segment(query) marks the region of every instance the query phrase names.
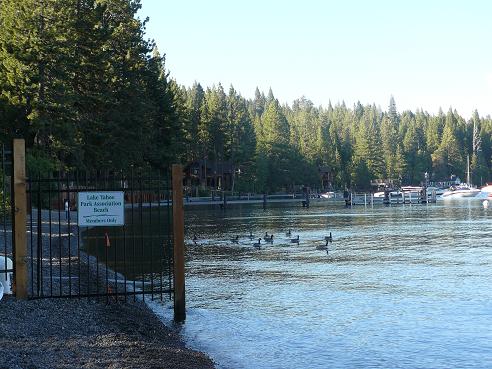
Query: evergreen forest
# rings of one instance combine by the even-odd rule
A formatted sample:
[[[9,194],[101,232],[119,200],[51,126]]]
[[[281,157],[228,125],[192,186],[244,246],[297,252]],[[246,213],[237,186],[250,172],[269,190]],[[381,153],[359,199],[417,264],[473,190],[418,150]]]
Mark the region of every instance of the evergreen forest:
[[[77,169],[124,170],[130,166],[163,169],[176,162],[184,164],[203,159],[218,162],[229,162],[242,175],[236,189],[243,191],[271,192],[303,185],[321,188],[320,168],[330,168],[333,188],[367,189],[372,179],[392,178],[404,184],[420,184],[426,171],[432,180],[444,180],[454,175],[464,178],[469,156],[473,184],[480,185],[491,179],[492,155],[492,118],[480,116],[476,110],[468,120],[451,108],[433,115],[421,110],[399,112],[393,97],[388,96],[388,106],[382,109],[374,104],[347,106],[344,102],[333,104],[328,100],[324,106],[316,106],[304,96],[287,105],[278,101],[271,90],[265,93],[256,88],[253,99],[244,98],[233,86],[224,88],[220,83],[208,87],[196,82],[191,86],[183,86],[170,75],[165,63],[165,54],[158,51],[153,41],[145,39],[145,21],[136,17],[141,3],[137,0],[0,0],[0,140],[6,144],[14,137],[25,138],[28,151],[28,164],[31,170],[46,171]]]

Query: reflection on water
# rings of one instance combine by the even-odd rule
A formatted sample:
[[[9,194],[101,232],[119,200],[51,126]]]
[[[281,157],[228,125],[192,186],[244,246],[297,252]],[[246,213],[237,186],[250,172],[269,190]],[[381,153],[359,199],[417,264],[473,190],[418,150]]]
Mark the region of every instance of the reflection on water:
[[[167,278],[170,268],[172,250],[171,231],[172,224],[170,218],[169,209],[163,206],[141,208],[137,206],[133,209],[125,209],[125,227],[100,227],[84,228],[80,238],[84,249],[115,271],[123,275],[130,280],[152,279],[157,278],[159,283]]]
[[[298,207],[278,207],[265,210],[256,206],[231,207],[224,212],[218,209],[187,208],[186,215],[188,241],[187,282],[188,318],[181,332],[192,345],[209,353],[223,368],[492,368],[492,269],[492,212],[483,209],[480,202],[466,201],[425,206],[421,205],[346,209],[339,205],[324,205],[305,209]],[[251,233],[260,238],[267,232],[274,235],[274,244],[255,249],[247,236]],[[334,239],[327,252],[316,250],[331,230]],[[290,229],[293,237],[300,235],[300,244],[293,244],[285,232]],[[229,240],[236,235],[241,236],[238,245]],[[199,240],[196,246],[191,240],[194,233]]]

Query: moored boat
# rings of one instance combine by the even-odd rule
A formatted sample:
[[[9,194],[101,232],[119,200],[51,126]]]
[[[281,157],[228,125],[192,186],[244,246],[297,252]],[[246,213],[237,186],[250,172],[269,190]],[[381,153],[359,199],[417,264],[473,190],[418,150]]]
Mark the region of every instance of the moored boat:
[[[481,187],[480,192],[480,194],[479,194],[481,198],[492,198],[492,184],[487,183],[485,186]]]
[[[480,190],[465,183],[463,183],[456,186],[452,186],[446,191],[442,194],[442,199],[446,199],[469,198],[477,196],[481,191]]]
[[[373,195],[374,198],[385,198],[387,192],[389,198],[398,198],[402,196],[400,191],[396,190],[389,190],[387,191],[383,191],[375,192]]]
[[[462,183],[455,186],[452,186],[446,191],[442,194],[442,198],[445,199],[468,198],[476,197],[481,191],[475,187],[469,185],[470,181],[470,170],[469,155],[467,158],[467,183]]]

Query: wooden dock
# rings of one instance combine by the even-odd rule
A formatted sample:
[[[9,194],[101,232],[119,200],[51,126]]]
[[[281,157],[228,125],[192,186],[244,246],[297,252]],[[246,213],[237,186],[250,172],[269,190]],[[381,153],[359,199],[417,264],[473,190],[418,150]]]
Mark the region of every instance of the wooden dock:
[[[408,193],[402,192],[397,196],[390,194],[386,197],[378,197],[371,193],[349,193],[348,197],[344,198],[344,194],[340,193],[334,193],[332,198],[323,198],[316,194],[312,194],[308,196],[304,193],[267,195],[265,194],[244,194],[246,195],[225,196],[191,197],[184,196],[183,203],[184,207],[195,206],[219,206],[225,209],[228,205],[249,204],[261,204],[265,207],[269,204],[279,204],[284,203],[297,204],[303,207],[307,207],[311,204],[319,206],[323,203],[336,203],[356,206],[363,205],[365,206],[378,205],[418,204],[435,203],[436,199],[435,193],[430,194],[426,197],[413,193]],[[164,199],[161,202],[143,203],[142,207],[155,206],[164,206],[171,205],[172,201],[168,201]]]
[[[396,194],[390,193],[383,197],[375,197],[373,193],[351,193],[347,203],[349,205],[361,205],[368,206],[366,205],[385,204],[421,204],[436,203],[437,199],[435,192],[429,194],[425,193],[424,194],[420,194],[409,192],[400,192]]]

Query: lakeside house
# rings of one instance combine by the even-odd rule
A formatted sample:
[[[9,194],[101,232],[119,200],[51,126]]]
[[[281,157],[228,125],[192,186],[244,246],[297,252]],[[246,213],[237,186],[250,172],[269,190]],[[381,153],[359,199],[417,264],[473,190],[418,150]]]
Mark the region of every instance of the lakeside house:
[[[220,161],[201,159],[200,160],[196,160],[188,164],[184,168],[184,186],[189,188],[198,187],[204,187],[222,190],[232,190],[234,167],[231,161]]]
[[[377,189],[375,191],[381,191],[388,188],[392,189],[395,188],[399,188],[401,184],[400,181],[392,179],[375,179],[371,181],[371,186]],[[461,184],[461,180],[457,175],[452,175],[449,179],[437,181],[429,181],[426,186],[432,187],[443,188],[447,188]],[[421,186],[425,185],[421,181]]]
[[[319,166],[318,168],[319,174],[321,178],[321,187],[324,191],[333,189],[333,184],[335,176],[335,173],[333,169],[329,166],[323,165],[325,166]]]
[[[460,185],[461,183],[461,179],[457,176],[453,175],[449,178],[451,179],[440,181],[431,181],[429,182],[429,186],[431,186],[439,188],[448,188],[452,186]]]
[[[200,159],[187,164],[184,168],[184,176],[183,185],[188,188],[196,188],[198,187],[228,191],[232,190],[234,179],[233,180],[234,171],[238,172],[231,161],[219,161]],[[324,190],[329,190],[333,189],[333,184],[335,176],[334,170],[328,166],[319,166],[318,169],[321,181],[321,188]],[[302,187],[305,185],[299,185]]]

